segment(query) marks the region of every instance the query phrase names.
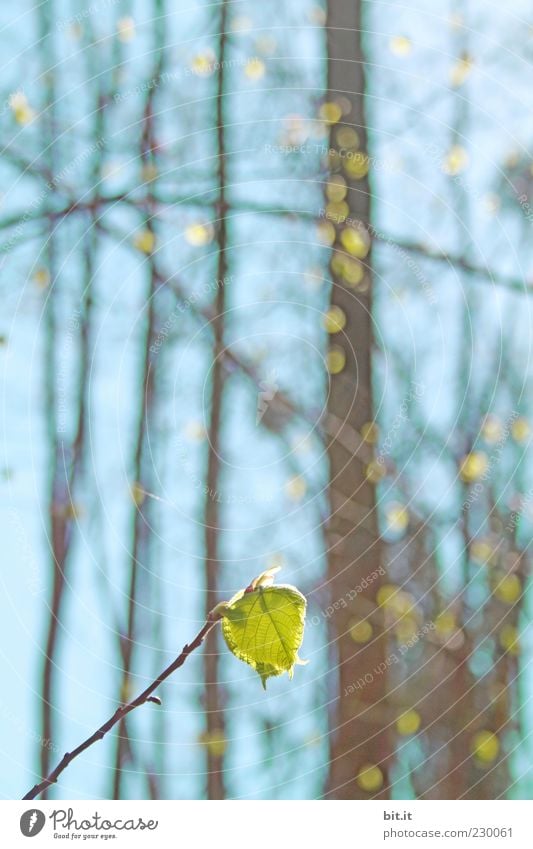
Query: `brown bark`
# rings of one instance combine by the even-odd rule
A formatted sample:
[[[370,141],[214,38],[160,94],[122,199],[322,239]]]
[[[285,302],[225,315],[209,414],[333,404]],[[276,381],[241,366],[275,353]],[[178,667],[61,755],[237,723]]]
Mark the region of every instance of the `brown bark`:
[[[385,705],[387,675],[373,672],[387,660],[387,643],[382,631],[361,647],[350,638],[350,627],[355,617],[363,617],[374,605],[380,579],[369,582],[369,587],[335,612],[331,619],[331,639],[335,641],[338,695],[334,707],[330,740],[330,768],[327,792],[328,798],[349,799],[387,796],[387,769],[390,752]],[[349,452],[334,435],[329,448],[332,511],[328,531],[329,560],[328,575],[331,602],[342,599],[380,566],[381,560],[374,485],[367,479],[360,452]],[[357,290],[348,288],[332,270],[331,304],[342,309],[346,317],[345,333],[335,336],[335,342],[345,350],[346,362],[340,374],[331,376],[328,404],[329,422],[339,421],[339,432],[347,425],[360,434],[362,425],[373,420],[371,373],[372,332],[370,259],[367,255],[364,281]],[[365,78],[361,36],[361,1],[328,0],[328,101],[344,99],[351,105],[344,124],[353,127],[359,136],[359,152],[365,152],[367,144],[365,117]],[[355,179],[345,175],[348,186],[347,200],[351,217],[363,226],[370,221],[369,178]],[[364,791],[357,780],[358,772],[366,763],[378,766],[383,775],[383,785],[373,791]],[[368,672],[371,680],[350,694],[350,688]],[[339,123],[332,127],[330,146],[335,148]],[[339,222],[336,227],[337,241],[345,225]],[[337,242],[336,250],[343,251],[342,245]]]
[[[220,438],[224,372],[223,348],[224,342],[225,287],[223,283],[227,270],[227,225],[225,116],[224,112],[227,3],[223,0],[221,7],[219,26],[219,66],[217,87],[216,116],[218,166],[217,240],[218,244],[217,278],[219,282],[214,308],[214,316],[211,324],[214,336],[210,419],[208,426],[208,449],[204,519],[205,568],[205,614],[217,603],[218,582],[220,567],[219,553],[220,535]],[[205,652],[203,656],[205,692],[207,773],[207,795],[209,799],[223,799],[225,794],[223,775],[223,753],[211,743],[224,736],[224,715],[219,682],[219,634],[213,630],[207,637]]]

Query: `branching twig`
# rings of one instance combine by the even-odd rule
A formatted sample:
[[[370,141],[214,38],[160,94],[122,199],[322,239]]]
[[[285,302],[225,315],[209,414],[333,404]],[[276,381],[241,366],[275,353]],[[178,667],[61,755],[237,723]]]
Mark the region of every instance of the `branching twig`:
[[[52,784],[56,783],[61,774],[75,758],[88,748],[101,739],[119,722],[128,714],[136,708],[150,701],[159,703],[158,699],[152,696],[157,687],[182,665],[190,654],[201,645],[207,635],[219,619],[215,614],[209,614],[207,621],[191,643],[184,646],[181,652],[169,666],[138,696],[127,704],[119,706],[112,716],[90,736],[72,751],[65,753],[62,759],[52,772],[38,784],[33,787],[22,799],[30,800],[35,798]]]

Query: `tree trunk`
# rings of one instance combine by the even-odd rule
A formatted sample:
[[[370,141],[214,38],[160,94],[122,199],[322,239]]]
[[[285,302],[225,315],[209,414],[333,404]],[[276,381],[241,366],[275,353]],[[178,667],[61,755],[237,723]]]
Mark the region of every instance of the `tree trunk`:
[[[218,197],[216,207],[218,252],[217,271],[218,284],[212,326],[214,338],[210,418],[208,428],[208,452],[204,516],[205,570],[206,589],[205,598],[205,618],[218,601],[220,526],[220,445],[222,405],[224,382],[223,360],[224,338],[225,288],[222,282],[227,272],[226,252],[227,248],[226,158],[224,101],[225,93],[226,34],[228,9],[226,0],[221,1],[219,23],[219,66],[217,82],[216,117],[218,172]],[[225,721],[219,679],[219,630],[213,630],[207,637],[203,658],[204,668],[206,728],[207,778],[207,799],[221,800],[225,795],[223,772],[224,729]]]
[[[369,244],[367,224],[370,218],[369,181],[364,167],[367,141],[365,122],[365,78],[361,39],[361,0],[328,0],[328,102],[342,104],[343,116],[338,123],[333,111],[330,144],[338,153],[332,157],[332,170],[346,181],[349,220],[335,217],[336,242],[333,252],[331,306],[340,308],[346,317],[345,330],[334,337],[335,347],[344,353],[345,365],[331,364],[328,410],[331,515],[328,528],[329,586],[332,604],[342,601],[329,620],[337,655],[338,694],[332,715],[329,776],[327,797],[341,799],[386,798],[388,784],[387,771],[390,752],[385,705],[387,643],[381,627],[373,630],[372,636],[365,644],[356,643],[349,634],[354,622],[374,614],[376,593],[382,580],[381,574],[371,579],[372,574],[382,570],[374,485],[367,476],[368,445],[349,452],[340,431],[361,434],[363,426],[373,420],[371,377],[372,328],[370,255],[356,249],[341,236],[350,228]],[[354,129],[359,139],[358,158],[342,156],[343,142],[338,130]],[[339,269],[343,262],[361,261],[364,275],[356,287]],[[366,590],[353,594],[364,578],[369,584]],[[352,166],[355,160],[361,164],[359,177]],[[367,766],[379,768],[363,772]],[[328,205],[326,216],[331,219]]]

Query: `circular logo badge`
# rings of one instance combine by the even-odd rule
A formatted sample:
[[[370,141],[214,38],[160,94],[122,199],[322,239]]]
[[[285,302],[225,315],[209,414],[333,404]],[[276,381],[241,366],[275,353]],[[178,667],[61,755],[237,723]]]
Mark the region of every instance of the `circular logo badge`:
[[[45,814],[40,810],[34,808],[23,813],[20,819],[20,829],[23,835],[27,837],[33,837],[40,833],[44,826],[46,819]]]

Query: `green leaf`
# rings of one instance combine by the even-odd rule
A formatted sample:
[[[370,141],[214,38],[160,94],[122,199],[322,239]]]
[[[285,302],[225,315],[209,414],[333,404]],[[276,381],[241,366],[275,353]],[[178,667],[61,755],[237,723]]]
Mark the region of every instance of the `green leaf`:
[[[287,672],[292,679],[295,664],[305,664],[298,658],[298,651],[303,639],[306,608],[306,599],[295,587],[288,585],[269,586],[273,578],[271,573],[263,573],[244,590],[236,594],[221,610],[223,635],[230,650],[236,657],[252,666],[260,676],[264,688],[269,677],[277,676]]]

